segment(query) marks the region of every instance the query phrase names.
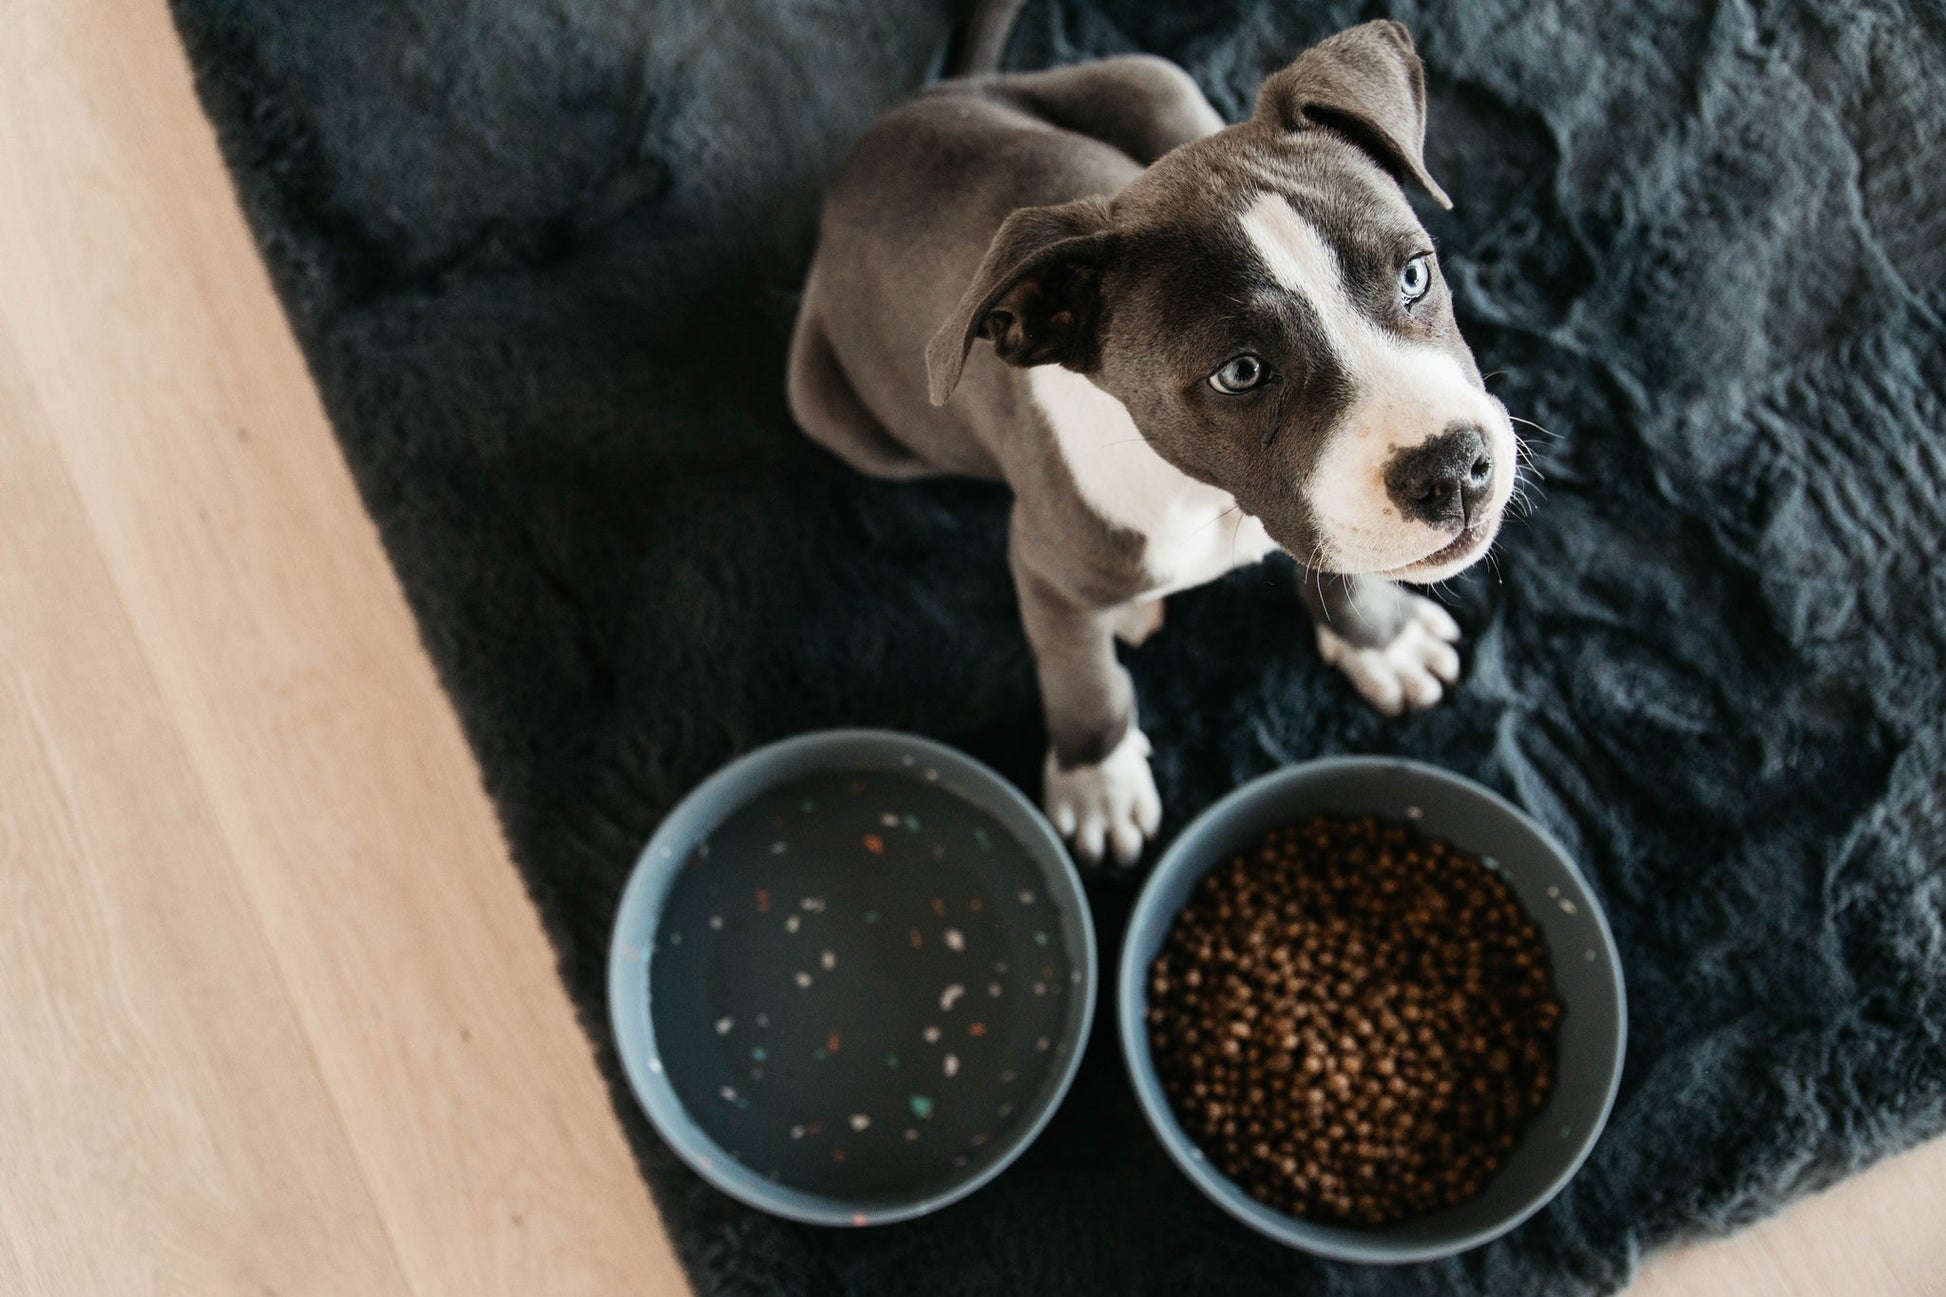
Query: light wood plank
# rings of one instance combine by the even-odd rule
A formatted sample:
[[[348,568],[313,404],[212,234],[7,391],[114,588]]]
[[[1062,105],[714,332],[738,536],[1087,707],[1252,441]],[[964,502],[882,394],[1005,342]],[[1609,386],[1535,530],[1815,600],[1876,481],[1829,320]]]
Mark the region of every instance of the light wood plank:
[[[63,468],[27,393],[9,337],[0,339],[0,691],[0,1132],[0,1289],[10,1293],[98,1294],[247,1292],[405,1294],[403,1276],[257,922],[235,883],[233,867]]]
[[[1935,1140],[1866,1171],[1729,1238],[1673,1249],[1649,1259],[1628,1297],[1714,1297],[1718,1294],[1761,1294],[1765,1297],[1941,1297],[1946,1284],[1946,1141]]]
[[[233,202],[162,5],[72,0],[28,6],[0,45],[0,167],[30,181],[10,191],[0,249],[1,307],[155,676],[282,973],[412,1287],[420,1293],[670,1293],[682,1285],[463,745],[328,430]]]

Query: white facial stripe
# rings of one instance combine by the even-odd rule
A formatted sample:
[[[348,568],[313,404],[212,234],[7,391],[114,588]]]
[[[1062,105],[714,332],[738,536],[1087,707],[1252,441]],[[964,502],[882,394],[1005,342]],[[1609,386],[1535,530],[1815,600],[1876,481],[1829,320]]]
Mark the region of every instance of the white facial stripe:
[[[1256,197],[1238,220],[1252,248],[1282,288],[1306,298],[1331,350],[1354,383],[1357,394],[1331,438],[1306,489],[1321,536],[1320,563],[1340,573],[1390,571],[1410,565],[1452,539],[1449,533],[1400,516],[1385,487],[1384,472],[1393,455],[1438,435],[1455,422],[1481,427],[1496,465],[1494,492],[1482,513],[1498,512],[1512,492],[1514,441],[1511,425],[1498,403],[1474,386],[1453,354],[1434,346],[1407,342],[1371,320],[1347,293],[1340,256],[1314,225],[1277,194]]]
[[[1300,217],[1287,201],[1273,195],[1262,195],[1244,212],[1240,223],[1254,250],[1283,289],[1305,296],[1337,353],[1343,356],[1366,339],[1354,339],[1349,335],[1370,325],[1348,308],[1338,257],[1310,222]]]

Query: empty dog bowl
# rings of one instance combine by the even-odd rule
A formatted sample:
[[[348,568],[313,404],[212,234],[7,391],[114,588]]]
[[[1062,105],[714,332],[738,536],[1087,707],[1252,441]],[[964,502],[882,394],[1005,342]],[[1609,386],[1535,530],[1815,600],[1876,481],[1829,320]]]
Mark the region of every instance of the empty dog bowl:
[[[669,1146],[710,1183],[754,1207],[812,1224],[867,1225],[907,1219],[952,1203],[999,1174],[1041,1130],[1071,1083],[1093,1013],[1096,945],[1079,880],[1055,834],[1028,800],[987,767],[936,743],[885,731],[832,731],[802,736],[750,753],[708,779],[674,809],[646,847],[623,894],[609,964],[610,1011],[621,1057],[634,1092]]]
[[[1159,862],[1138,898],[1121,959],[1117,1010],[1125,1057],[1142,1108],[1171,1157],[1207,1196],[1242,1222],[1291,1247],[1343,1261],[1390,1263],[1430,1260],[1477,1246],[1511,1229],[1548,1202],[1581,1165],[1602,1130],[1616,1091],[1623,1062],[1626,1014],[1621,964],[1605,919],[1583,878],[1557,843],[1521,811],[1479,785],[1421,763],[1381,758],[1332,758],[1264,774],[1212,806],[1186,829]],[[1555,1039],[1557,1082],[1545,1106],[1530,1119],[1509,1159],[1476,1197],[1454,1206],[1378,1229],[1322,1224],[1290,1217],[1253,1199],[1215,1168],[1180,1127],[1161,1086],[1151,1054],[1146,1018],[1150,966],[1200,877],[1271,830],[1320,812],[1394,819],[1492,862],[1541,931],[1550,952],[1555,992],[1566,1011]]]

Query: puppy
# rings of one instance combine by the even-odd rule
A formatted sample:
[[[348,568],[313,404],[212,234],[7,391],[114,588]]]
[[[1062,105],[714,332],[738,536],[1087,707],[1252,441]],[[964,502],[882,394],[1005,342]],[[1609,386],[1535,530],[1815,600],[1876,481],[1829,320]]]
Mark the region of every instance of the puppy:
[[[898,480],[946,473],[1004,480],[1013,492],[1008,554],[1050,733],[1043,806],[1083,860],[1134,862],[1162,815],[1129,676],[1116,658],[1115,638],[1137,645],[1162,624],[1163,598],[1281,550],[1293,555],[1322,656],[1387,715],[1434,704],[1458,677],[1457,626],[1440,608],[1394,582],[1436,582],[1460,572],[1488,552],[1515,484],[1516,435],[1457,330],[1437,257],[1401,186],[1450,202],[1423,166],[1424,71],[1403,25],[1379,20],[1332,36],[1265,81],[1250,119],[1227,129],[1184,71],[1159,58],[1123,57],[1041,73],[954,79],[930,87],[871,126],[833,181],[791,351],[788,399],[804,432],[864,472]]]

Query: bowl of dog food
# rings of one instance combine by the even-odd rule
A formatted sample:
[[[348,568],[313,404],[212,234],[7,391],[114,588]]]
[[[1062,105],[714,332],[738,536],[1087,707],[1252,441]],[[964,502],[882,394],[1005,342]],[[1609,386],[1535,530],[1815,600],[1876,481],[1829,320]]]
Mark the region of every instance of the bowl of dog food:
[[[1042,814],[996,772],[960,753],[909,734],[846,729],[799,736],[747,754],[703,782],[668,815],[646,847],[625,889],[611,944],[608,993],[615,1038],[630,1085],[656,1128],[678,1156],[719,1189],[761,1210],[813,1224],[860,1227],[910,1219],[962,1198],[997,1176],[1043,1129],[1077,1071],[1096,999],[1095,938],[1078,875]]]
[[[1221,1208],[1263,1234],[1305,1252],[1359,1263],[1402,1263],[1450,1256],[1504,1234],[1546,1204],[1576,1172],[1600,1135],[1619,1083],[1627,1028],[1621,960],[1598,902],[1564,849],[1526,815],[1484,787],[1416,761],[1352,757],[1319,760],[1266,774],[1216,803],[1182,832],[1148,878],[1132,915],[1120,965],[1118,1018],[1126,1062],[1144,1112],[1173,1161]]]

